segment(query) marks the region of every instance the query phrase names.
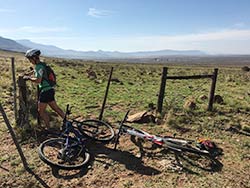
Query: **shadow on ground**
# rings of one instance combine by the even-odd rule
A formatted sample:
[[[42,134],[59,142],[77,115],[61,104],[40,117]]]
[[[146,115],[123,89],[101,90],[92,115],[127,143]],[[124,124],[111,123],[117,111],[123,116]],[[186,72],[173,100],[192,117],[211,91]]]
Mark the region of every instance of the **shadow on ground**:
[[[107,168],[117,163],[122,164],[129,170],[144,175],[156,175],[161,173],[161,171],[160,171],[155,168],[145,165],[141,159],[141,158],[135,156],[127,151],[114,150],[107,147],[104,144],[100,143],[91,143],[90,150],[90,151],[93,156],[94,160],[104,164],[103,165]],[[112,161],[111,163],[109,159],[113,160]]]

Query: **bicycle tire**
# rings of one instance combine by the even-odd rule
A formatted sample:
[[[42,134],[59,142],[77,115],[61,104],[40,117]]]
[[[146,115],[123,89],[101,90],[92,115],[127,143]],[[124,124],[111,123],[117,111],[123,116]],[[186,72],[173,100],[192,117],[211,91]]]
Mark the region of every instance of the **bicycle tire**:
[[[52,138],[47,140],[46,140],[42,143],[40,145],[38,149],[38,153],[41,160],[47,164],[53,167],[56,167],[62,169],[68,170],[79,169],[81,168],[89,162],[90,158],[90,154],[85,150],[84,146],[80,145],[76,145],[77,148],[71,149],[71,152],[74,152],[74,156],[69,160],[71,161],[65,161],[58,158],[58,157],[60,150],[62,150],[64,146],[63,146],[66,141],[66,138]]]
[[[79,122],[78,128],[82,134],[88,137],[89,138],[96,140],[96,141],[107,142],[113,139],[113,138],[115,134],[113,128],[107,123],[103,121],[99,120],[89,119],[90,120],[85,120],[81,122]]]
[[[168,148],[170,149],[176,153],[176,150],[175,151],[176,148],[181,150],[181,152],[177,152],[181,154],[180,157],[193,166],[203,170],[214,172],[212,171],[220,171],[223,166],[223,164],[217,159],[217,155],[213,155],[213,154],[206,150],[202,150],[196,147],[194,147],[190,145],[183,145],[175,144],[171,143],[171,144],[168,143],[170,147],[172,146],[172,148]]]
[[[212,158],[212,155],[208,152],[210,151],[204,150],[202,150],[196,147],[194,147],[188,144],[187,145],[183,145],[175,143],[170,141],[165,141],[164,139],[164,147],[168,148],[174,151],[187,152],[200,155],[206,156]]]

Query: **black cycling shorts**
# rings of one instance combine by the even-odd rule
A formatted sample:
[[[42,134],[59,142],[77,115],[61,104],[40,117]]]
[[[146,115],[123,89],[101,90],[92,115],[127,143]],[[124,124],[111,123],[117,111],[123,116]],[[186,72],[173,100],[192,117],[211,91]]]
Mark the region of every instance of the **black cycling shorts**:
[[[51,89],[40,93],[39,98],[39,102],[44,103],[48,103],[54,101],[55,101],[55,93],[54,89]]]

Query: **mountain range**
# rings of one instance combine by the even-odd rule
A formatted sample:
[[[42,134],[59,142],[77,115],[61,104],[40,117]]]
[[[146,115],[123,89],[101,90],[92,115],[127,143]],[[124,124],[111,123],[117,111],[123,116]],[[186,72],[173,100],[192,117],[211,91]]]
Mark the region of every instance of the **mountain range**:
[[[13,40],[5,38],[4,38],[0,36],[0,49],[11,51],[22,52],[26,51],[29,48],[27,47],[26,47]]]
[[[101,51],[103,50],[95,51],[85,51],[67,50],[57,47],[58,46],[39,44],[40,43],[35,43],[29,40],[13,40],[1,37],[0,38],[0,49],[7,50],[11,51],[24,52],[28,49],[33,48],[40,49],[42,53],[42,55],[52,57],[68,58],[77,59],[106,59],[139,58],[155,58],[167,56],[202,56],[207,54],[203,52],[198,50],[168,50],[150,51],[130,52],[108,51]]]

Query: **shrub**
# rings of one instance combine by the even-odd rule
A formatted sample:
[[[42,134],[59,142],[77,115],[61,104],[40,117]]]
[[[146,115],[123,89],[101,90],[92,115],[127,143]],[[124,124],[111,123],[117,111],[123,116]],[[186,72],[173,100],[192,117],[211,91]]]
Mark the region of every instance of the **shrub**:
[[[248,66],[244,66],[243,68],[242,66],[242,71],[249,72],[250,70],[250,68]]]

